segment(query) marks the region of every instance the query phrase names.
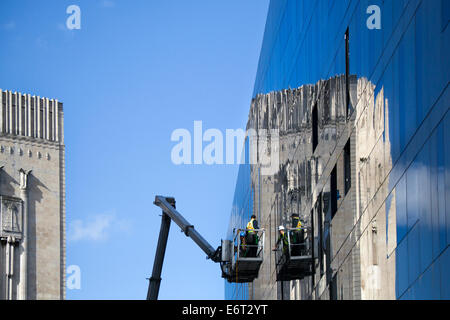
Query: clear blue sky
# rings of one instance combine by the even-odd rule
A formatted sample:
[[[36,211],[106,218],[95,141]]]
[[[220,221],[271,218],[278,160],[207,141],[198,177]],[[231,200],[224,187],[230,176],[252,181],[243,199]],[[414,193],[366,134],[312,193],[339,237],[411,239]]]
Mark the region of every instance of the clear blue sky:
[[[189,165],[176,166],[170,161],[171,149],[177,143],[169,141],[172,131],[178,128],[185,128],[192,132],[194,120],[202,120],[204,128],[232,129],[245,128],[261,45],[269,0],[222,1],[200,0],[141,0],[67,1],[1,0],[0,8],[0,88],[58,99],[64,103],[66,158],[67,264],[81,267],[81,290],[67,290],[67,299],[145,299],[160,226],[160,210],[152,204],[155,194],[176,196],[178,208],[215,248],[226,233],[238,167],[234,165]],[[223,299],[224,284],[219,266],[205,259],[205,254],[172,223],[163,272],[160,299]],[[66,25],[66,7],[76,3],[81,9],[81,30],[67,30]]]

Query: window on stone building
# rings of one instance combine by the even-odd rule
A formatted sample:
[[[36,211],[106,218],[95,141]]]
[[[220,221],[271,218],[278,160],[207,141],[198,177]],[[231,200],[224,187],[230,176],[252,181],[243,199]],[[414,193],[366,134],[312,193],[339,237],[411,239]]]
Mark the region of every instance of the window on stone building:
[[[350,151],[351,153],[350,146],[350,139],[349,139],[344,149],[344,173],[345,191],[345,195],[347,194],[351,187],[351,162]]]
[[[35,99],[31,99],[30,112],[30,118],[31,122],[30,129],[30,136],[34,137],[35,135]]]
[[[42,99],[38,99],[38,105],[39,121],[39,127],[40,125],[39,132],[39,138],[44,138],[44,108],[43,101],[40,100]]]
[[[2,106],[1,110],[2,114],[1,115],[3,120],[1,124],[2,125],[1,132],[6,132],[6,102],[7,96],[5,92],[2,92]]]
[[[313,146],[312,152],[314,153],[315,150],[318,144],[318,109],[317,104],[313,107],[312,114],[312,148]]]
[[[322,208],[322,192],[318,197],[316,209],[317,220],[317,224],[318,235],[317,233],[318,239],[318,249],[317,247],[320,274],[321,278],[324,274],[325,267],[324,254],[325,254],[324,249],[324,231],[323,224],[324,222]]]
[[[16,106],[18,103],[16,99],[15,95],[12,95],[12,98],[10,102],[11,104],[10,124],[10,132],[11,134],[15,134],[16,132],[16,119],[17,121],[16,114]]]
[[[315,251],[316,253],[316,249],[317,243],[316,244],[317,234],[316,227],[315,227],[317,223],[316,219],[316,215],[315,213],[317,209],[314,207],[311,211],[311,217],[310,215],[311,221],[311,233],[313,238],[311,251],[313,256],[313,261],[314,261],[312,270],[313,274],[311,278],[311,288],[314,288],[315,284],[316,263],[315,262],[317,257]]]
[[[337,211],[337,167],[336,164],[333,170],[332,170],[330,182],[331,196],[331,218],[332,220]]]
[[[23,96],[22,98],[22,102],[21,107],[22,108],[21,113],[21,126],[20,131],[21,129],[22,134],[25,134],[26,122],[26,109],[27,101],[26,97]]]
[[[48,139],[51,140],[53,140],[53,125],[54,121],[53,114],[53,108],[54,102],[50,102],[49,105],[49,117],[47,121],[48,121],[49,125],[49,135]]]

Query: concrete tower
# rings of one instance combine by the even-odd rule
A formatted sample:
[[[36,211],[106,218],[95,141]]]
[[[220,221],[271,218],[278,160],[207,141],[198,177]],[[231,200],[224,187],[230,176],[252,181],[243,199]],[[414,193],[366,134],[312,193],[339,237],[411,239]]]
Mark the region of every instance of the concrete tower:
[[[63,105],[56,100],[0,90],[0,244],[0,299],[65,299],[65,174]]]

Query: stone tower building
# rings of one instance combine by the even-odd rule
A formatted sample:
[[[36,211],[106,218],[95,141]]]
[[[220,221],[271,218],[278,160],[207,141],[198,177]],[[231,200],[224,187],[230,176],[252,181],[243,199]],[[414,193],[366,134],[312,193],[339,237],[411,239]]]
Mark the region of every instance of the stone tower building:
[[[0,299],[65,299],[65,169],[63,105],[56,100],[0,90],[0,261]]]

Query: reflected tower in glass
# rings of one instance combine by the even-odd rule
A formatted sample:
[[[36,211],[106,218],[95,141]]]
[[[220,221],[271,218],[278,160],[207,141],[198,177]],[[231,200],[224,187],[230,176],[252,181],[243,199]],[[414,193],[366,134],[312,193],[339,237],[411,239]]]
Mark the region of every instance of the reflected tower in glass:
[[[449,106],[450,6],[447,0],[339,0],[272,0],[270,4],[247,127],[256,131],[256,138],[246,140],[245,150],[275,138],[258,133],[277,130],[277,145],[265,151],[276,164],[275,170],[266,170],[259,154],[254,162],[240,165],[229,229],[243,228],[251,215],[255,214],[266,233],[265,257],[257,279],[249,284],[225,284],[225,294],[227,299],[450,299],[450,279],[447,271],[450,267],[450,183]],[[305,226],[311,228],[313,248],[312,274],[298,274],[298,278],[288,281],[277,281],[277,261],[272,250],[277,240],[278,225],[289,225],[292,212],[299,214]]]

